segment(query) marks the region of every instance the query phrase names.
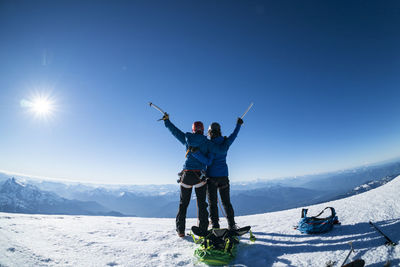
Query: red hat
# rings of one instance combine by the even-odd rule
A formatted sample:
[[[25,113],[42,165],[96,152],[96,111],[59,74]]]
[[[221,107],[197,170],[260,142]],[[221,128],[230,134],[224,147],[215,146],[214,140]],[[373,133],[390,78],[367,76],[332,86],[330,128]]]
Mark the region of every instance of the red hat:
[[[194,133],[198,133],[203,134],[204,132],[204,126],[202,122],[201,121],[197,121],[193,123],[192,126],[192,132]]]

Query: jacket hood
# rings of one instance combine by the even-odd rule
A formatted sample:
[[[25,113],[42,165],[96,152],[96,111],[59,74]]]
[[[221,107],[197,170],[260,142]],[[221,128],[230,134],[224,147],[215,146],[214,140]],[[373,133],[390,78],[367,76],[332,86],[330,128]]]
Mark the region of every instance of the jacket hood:
[[[223,136],[219,136],[210,140],[212,141],[212,142],[217,144],[221,144],[224,140],[224,137]]]
[[[195,147],[198,147],[207,141],[207,137],[201,134],[196,134],[187,132],[185,135],[185,137],[187,145]]]

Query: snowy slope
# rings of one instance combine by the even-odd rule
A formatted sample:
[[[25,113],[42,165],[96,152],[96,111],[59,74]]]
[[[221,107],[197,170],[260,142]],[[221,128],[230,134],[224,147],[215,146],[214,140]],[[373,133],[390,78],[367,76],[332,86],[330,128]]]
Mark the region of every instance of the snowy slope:
[[[174,230],[174,219],[130,218],[77,216],[25,215],[20,214],[0,213],[0,266],[171,266],[203,266],[194,261],[193,252],[196,246],[189,238],[179,239]],[[400,176],[383,186],[355,196],[309,207],[309,214],[315,214],[327,206],[333,206],[337,211],[341,226],[336,226],[331,232],[321,235],[305,235],[292,228],[300,218],[300,209],[295,209],[270,213],[238,217],[237,221],[239,225],[252,225],[253,231],[258,240],[251,245],[247,236],[242,238],[237,257],[231,266],[324,266],[328,260],[337,261],[339,266],[347,254],[349,246],[347,242],[352,241],[356,252],[349,259],[363,258],[369,266],[382,266],[389,259],[393,266],[400,266],[400,246],[392,247],[384,247],[384,239],[371,228],[367,221],[372,220],[397,243],[400,238]],[[188,219],[186,227],[196,224],[196,219]]]

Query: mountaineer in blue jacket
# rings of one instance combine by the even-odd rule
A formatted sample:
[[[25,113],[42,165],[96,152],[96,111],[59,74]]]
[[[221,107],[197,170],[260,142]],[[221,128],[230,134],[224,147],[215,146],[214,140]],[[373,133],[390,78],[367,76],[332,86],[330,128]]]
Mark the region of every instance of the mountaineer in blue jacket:
[[[214,154],[216,153],[205,154],[200,151],[191,154],[200,161],[208,166],[207,171],[208,182],[207,183],[207,194],[210,207],[210,216],[213,229],[214,228],[220,228],[218,210],[218,191],[219,191],[228,222],[228,228],[231,230],[237,230],[237,226],[234,219],[234,211],[230,199],[230,190],[228,174],[228,167],[226,162],[227,152],[222,154]],[[242,118],[238,118],[236,126],[232,134],[228,137],[223,137],[221,133],[221,128],[219,124],[215,122],[210,125],[208,130],[208,134],[210,137],[212,142],[216,144],[221,144],[225,142],[229,149],[230,146],[235,140],[243,122]]]
[[[202,122],[198,121],[194,122],[192,126],[192,133],[188,132],[185,133],[178,129],[169,119],[169,115],[165,113],[162,119],[164,120],[164,124],[177,139],[181,143],[186,147],[186,157],[182,173],[181,171],[179,180],[180,186],[180,202],[178,212],[176,218],[176,229],[178,236],[183,237],[185,236],[185,223],[187,208],[189,204],[193,186],[195,190],[197,200],[199,227],[202,231],[206,231],[208,227],[208,216],[206,198],[207,187],[205,185],[207,184],[205,175],[206,165],[193,156],[193,151],[197,151],[206,155],[211,153],[222,154],[226,153],[228,147],[226,142],[224,142],[217,144],[210,141],[204,134],[204,127]]]

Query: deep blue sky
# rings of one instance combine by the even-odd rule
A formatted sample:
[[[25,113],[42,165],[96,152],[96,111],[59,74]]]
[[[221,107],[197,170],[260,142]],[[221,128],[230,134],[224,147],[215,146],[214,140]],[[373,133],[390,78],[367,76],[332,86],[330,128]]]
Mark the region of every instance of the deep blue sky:
[[[400,1],[24,1],[4,1],[0,2],[0,169],[39,176],[106,183],[174,183],[184,161],[185,149],[157,119],[162,115],[147,105],[150,100],[171,114],[171,121],[184,131],[189,131],[193,120],[202,120],[207,127],[213,121],[221,122],[223,134],[228,135],[233,130],[236,120],[253,100],[254,106],[245,118],[245,123],[228,156],[231,180],[238,181],[315,173],[346,168],[399,156],[400,138],[400,74]],[[20,102],[38,92],[51,95],[58,107],[47,120],[38,119],[21,107]]]

